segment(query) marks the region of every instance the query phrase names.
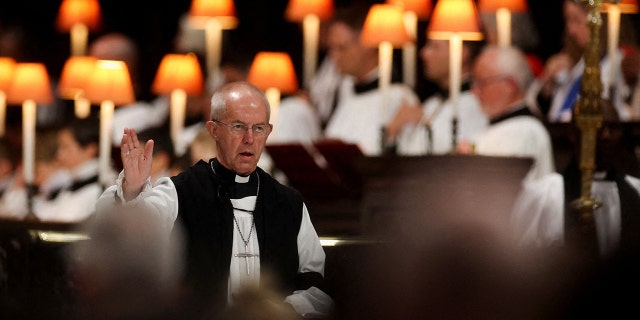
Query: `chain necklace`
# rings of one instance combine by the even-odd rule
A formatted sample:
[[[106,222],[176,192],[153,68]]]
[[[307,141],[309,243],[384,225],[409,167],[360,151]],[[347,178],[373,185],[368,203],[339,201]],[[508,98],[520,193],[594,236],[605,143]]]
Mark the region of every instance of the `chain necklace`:
[[[250,253],[248,249],[248,245],[255,227],[255,218],[253,214],[255,208],[254,204],[254,210],[249,210],[233,207],[234,210],[238,210],[244,212],[251,213],[251,226],[250,231],[246,239],[245,238],[240,228],[240,227],[236,216],[234,212],[234,222],[237,230],[240,236],[245,248],[244,253],[239,253],[234,255],[234,257],[245,258],[246,269],[248,275],[250,274],[249,269],[249,264],[248,259],[251,257],[259,257],[260,254]],[[259,175],[256,171],[257,182],[256,203],[259,194],[260,186],[260,180]],[[213,166],[213,160],[210,164],[213,173],[217,175],[217,174]]]

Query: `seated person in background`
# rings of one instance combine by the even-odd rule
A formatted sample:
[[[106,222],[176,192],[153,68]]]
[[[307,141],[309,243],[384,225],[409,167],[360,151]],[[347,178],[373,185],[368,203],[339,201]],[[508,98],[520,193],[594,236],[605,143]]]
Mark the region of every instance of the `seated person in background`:
[[[500,48],[496,46],[490,46],[485,48],[476,61],[472,72],[473,80],[472,91],[477,97],[480,102],[482,110],[490,120],[490,126],[473,141],[461,141],[458,147],[459,153],[473,153],[490,156],[531,157],[534,161],[533,165],[526,178],[527,180],[540,178],[555,171],[551,140],[548,132],[540,120],[536,118],[524,102],[525,93],[532,79],[532,74],[525,56],[522,52],[514,47],[506,48]]]
[[[634,152],[633,135],[615,119],[608,119],[606,115],[612,113],[605,113],[605,121],[598,134],[595,159],[596,163],[596,171],[593,176],[591,188],[592,198],[601,203],[601,207],[594,210],[595,230],[597,241],[597,252],[592,253],[604,258],[609,257],[622,246],[635,246],[637,242],[631,243],[637,234],[636,230],[640,221],[640,179],[638,179],[638,162]],[[543,247],[567,245],[568,232],[577,228],[577,214],[571,203],[581,197],[582,174],[579,168],[580,141],[579,130],[575,128],[573,137],[574,145],[574,157],[572,162],[562,174],[552,173],[538,180],[527,183],[515,205],[512,220],[514,231],[522,244]]]
[[[137,203],[160,211],[166,225],[170,227],[177,223],[184,227],[187,257],[185,287],[188,293],[186,300],[197,318],[204,312],[219,311],[234,303],[234,297],[239,294],[245,285],[261,284],[263,272],[274,276],[280,293],[287,295],[286,301],[302,316],[317,317],[330,315],[334,301],[322,290],[325,255],[302,198],[298,193],[279,183],[257,165],[272,127],[269,123],[270,110],[268,101],[261,90],[245,82],[234,82],[221,87],[212,95],[210,120],[205,123],[210,135],[216,142],[217,156],[208,162],[200,161],[181,174],[170,178],[161,178],[151,187],[149,176],[152,166],[153,140],[142,146],[134,129],[126,129],[121,142],[121,154],[124,170],[120,173],[116,184],[105,191],[98,202],[97,209],[112,207],[116,202]]]
[[[25,217],[23,214],[15,211],[14,197],[8,196],[16,183],[16,179],[22,180],[24,179],[15,176],[22,173],[16,172],[16,161],[15,156],[17,153],[11,150],[11,147],[8,140],[4,139],[0,139],[0,217],[19,218]]]
[[[392,121],[388,124],[387,129],[390,139],[396,139],[398,154],[407,155],[443,154],[455,151],[452,136],[452,122],[454,115],[454,110],[458,110],[457,119],[457,134],[456,141],[471,140],[486,129],[488,121],[481,109],[477,98],[470,92],[470,73],[473,63],[483,44],[476,41],[464,41],[462,56],[462,77],[461,90],[456,108],[449,98],[450,72],[449,61],[449,42],[445,40],[428,40],[419,53],[424,63],[424,74],[426,78],[438,85],[439,91],[424,101],[422,105],[402,105]]]
[[[57,158],[58,143],[56,129],[47,129],[37,131],[37,142],[35,152],[35,167],[34,182],[35,188],[34,201],[48,201],[57,197],[61,190],[71,185],[72,181],[69,171],[61,166]],[[2,210],[4,214],[19,218],[25,218],[30,214],[28,204],[27,191],[24,184],[24,178],[22,170],[18,170],[18,175],[8,190],[6,190],[6,198],[3,199]]]
[[[99,180],[99,166],[98,162],[99,144],[99,120],[93,116],[85,119],[75,120],[62,127],[57,134],[58,148],[56,157],[61,166],[68,170],[72,179],[72,184],[62,190],[54,197],[40,201],[35,201],[33,209],[36,216],[43,221],[77,222],[85,220],[94,212],[95,204],[103,189],[102,185]]]
[[[411,88],[403,84],[391,84],[384,98],[379,88],[378,49],[361,45],[359,38],[368,10],[368,6],[352,6],[341,10],[337,10],[328,26],[328,44],[329,54],[338,69],[343,76],[339,87],[335,110],[329,120],[324,132],[325,138],[343,140],[344,142],[357,144],[365,155],[370,156],[379,155],[386,151],[387,140],[383,133],[383,129],[392,118],[402,103],[416,103],[420,101]]]
[[[568,122],[572,121],[573,109],[578,97],[582,76],[585,66],[583,55],[588,45],[591,32],[588,22],[589,6],[587,2],[574,0],[564,0],[564,9],[566,41],[565,48],[559,53],[549,58],[540,77],[531,86],[527,97],[549,122]],[[624,80],[622,70],[619,62],[614,66],[608,56],[604,56],[600,63],[601,78],[603,85],[602,98],[611,102],[621,121],[629,121],[631,117],[630,110],[624,102],[629,94],[629,89]],[[604,38],[606,34],[606,28],[601,28],[602,37],[599,43],[604,46],[607,42]],[[611,78],[611,68],[615,69],[617,76],[612,82]],[[620,34],[633,33],[633,29],[626,29]],[[615,88],[612,95],[610,91],[611,86]]]
[[[175,156],[173,145],[169,133],[163,128],[151,128],[141,132],[138,136],[139,139],[143,144],[150,140],[154,141],[153,163],[150,175],[152,184],[156,182],[156,180],[162,177],[170,177],[170,168],[172,167]]]

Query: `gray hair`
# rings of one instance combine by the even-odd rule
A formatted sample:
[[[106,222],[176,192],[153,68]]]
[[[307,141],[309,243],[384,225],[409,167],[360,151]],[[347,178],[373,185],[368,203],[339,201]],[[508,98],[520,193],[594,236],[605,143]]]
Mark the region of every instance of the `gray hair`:
[[[227,100],[232,92],[256,96],[263,100],[267,113],[267,120],[270,120],[270,104],[264,92],[255,86],[247,82],[241,81],[226,84],[217,89],[213,94],[211,100],[210,119],[213,120],[222,118],[227,111]]]
[[[502,74],[512,77],[515,81],[521,91],[524,92],[528,89],[533,80],[533,73],[526,57],[522,51],[515,47],[502,47],[491,45],[484,48],[482,55],[486,54],[490,52],[495,54],[493,61],[495,62],[495,66],[500,72]]]

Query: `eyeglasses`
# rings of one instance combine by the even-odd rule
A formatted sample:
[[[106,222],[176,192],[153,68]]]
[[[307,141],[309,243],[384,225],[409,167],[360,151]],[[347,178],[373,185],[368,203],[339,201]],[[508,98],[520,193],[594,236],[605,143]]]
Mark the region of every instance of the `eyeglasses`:
[[[237,136],[241,136],[245,134],[250,128],[254,136],[258,137],[262,137],[267,135],[271,128],[270,124],[256,124],[250,127],[248,125],[241,122],[227,123],[219,120],[213,119],[212,121],[226,126],[230,133]]]
[[[497,82],[510,79],[511,77],[507,75],[493,75],[495,76],[491,76],[483,78],[477,79],[479,78],[474,78],[472,81],[472,87],[480,89],[484,87],[494,83]]]

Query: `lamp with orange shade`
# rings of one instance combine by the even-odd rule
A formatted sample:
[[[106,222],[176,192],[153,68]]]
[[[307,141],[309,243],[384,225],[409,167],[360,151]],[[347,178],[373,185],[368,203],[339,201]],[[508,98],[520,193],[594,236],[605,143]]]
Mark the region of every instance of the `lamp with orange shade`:
[[[432,0],[387,0],[386,3],[401,6],[404,11],[403,17],[406,31],[413,41],[404,44],[402,49],[403,67],[403,82],[409,86],[414,87],[416,82],[416,68],[417,50],[415,42],[417,38],[417,28],[419,19],[427,19],[431,13],[432,5]]]
[[[294,93],[298,90],[297,78],[295,72],[290,56],[284,52],[259,52],[255,57],[250,68],[247,81],[265,92],[271,108],[271,124],[276,122],[278,109],[281,93],[289,94]]]
[[[87,40],[89,30],[96,30],[100,27],[101,19],[101,12],[98,0],[63,0],[59,8],[56,23],[57,28],[61,31],[66,32],[70,32],[71,38],[71,55],[76,56],[81,56],[86,54]]]
[[[428,39],[448,40],[450,49],[449,57],[450,61],[449,98],[451,102],[453,110],[452,125],[452,137],[453,149],[454,151],[457,143],[457,130],[458,102],[460,93],[461,79],[462,55],[462,40],[475,41],[483,40],[483,36],[480,30],[478,14],[475,4],[472,0],[440,0],[436,3],[427,32]]]
[[[152,85],[152,91],[157,94],[170,94],[170,129],[171,135],[174,145],[179,145],[178,140],[184,125],[187,95],[196,95],[202,93],[203,89],[203,77],[197,57],[193,54],[168,54],[163,57]]]
[[[57,89],[59,94],[63,98],[70,99],[74,99],[75,115],[78,118],[85,118],[89,116],[90,112],[90,103],[85,96],[85,89],[95,66],[97,59],[91,56],[71,56],[66,61],[63,68]]]
[[[7,57],[0,57],[0,137],[3,137],[5,133],[6,113],[6,104],[7,92],[12,82],[16,63],[14,59]]]
[[[511,44],[511,16],[513,12],[526,12],[528,9],[527,4],[525,0],[481,0],[479,3],[479,9],[481,12],[496,13],[496,20],[498,40],[499,47],[509,47]]]
[[[611,0],[607,2],[603,2],[600,6],[600,12],[607,12],[607,29],[608,33],[607,54],[610,61],[610,65],[614,66],[619,64],[620,59],[619,48],[620,24],[621,14],[634,14],[638,12],[638,4],[637,0]],[[604,84],[605,90],[610,91],[616,82],[617,72],[617,68],[613,67],[609,69],[609,73],[606,78],[607,83]]]
[[[100,140],[99,163],[99,177],[101,183],[111,183],[114,181],[109,181],[111,164],[111,135],[113,114],[115,106],[119,106],[129,104],[134,102],[135,98],[128,69],[124,61],[106,60],[97,60],[86,87],[85,96],[91,103],[100,104]]]
[[[386,4],[373,4],[367,15],[360,37],[360,42],[365,45],[379,48],[379,85],[383,92],[386,91],[391,82],[391,69],[393,60],[393,48],[402,46],[407,43],[412,41],[405,29],[404,25],[402,8],[398,6]]]
[[[27,186],[32,186],[34,181],[35,167],[34,159],[35,149],[36,105],[52,103],[53,99],[49,78],[45,65],[41,63],[17,63],[15,69],[13,80],[7,93],[7,99],[9,103],[16,104],[22,104],[23,162],[24,179]]]
[[[222,38],[222,30],[232,29],[236,27],[238,23],[233,0],[193,0],[189,12],[189,22],[194,28],[205,29],[206,59],[206,66],[210,76],[218,76],[221,56]]]
[[[333,0],[290,0],[285,11],[285,16],[289,21],[302,22],[303,26],[303,75],[303,83],[304,87],[308,88],[315,74],[317,63],[320,20],[324,20],[330,18],[334,11]]]

